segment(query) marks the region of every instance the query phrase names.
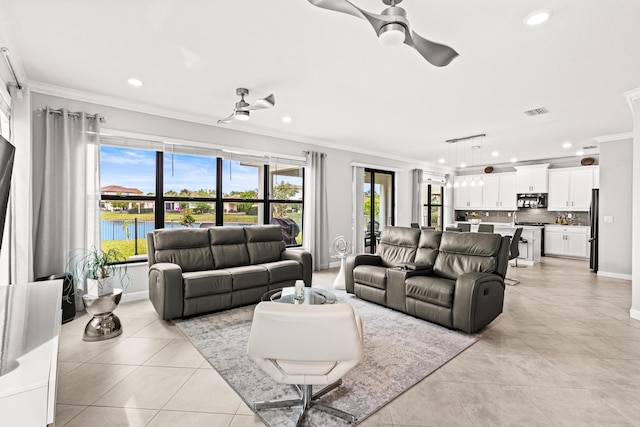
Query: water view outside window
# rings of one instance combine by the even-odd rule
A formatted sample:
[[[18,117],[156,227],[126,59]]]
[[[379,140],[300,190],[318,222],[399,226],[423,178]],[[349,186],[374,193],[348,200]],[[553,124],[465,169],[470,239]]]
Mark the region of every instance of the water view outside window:
[[[112,248],[118,249],[125,257],[147,254],[146,233],[154,230],[155,206],[155,193],[156,157],[155,151],[116,147],[100,146],[100,170],[101,214],[100,225],[102,250],[106,251]]]
[[[303,167],[279,162],[272,165],[256,162],[218,158],[210,156],[148,150],[103,145],[100,150],[101,184],[101,238],[103,251],[115,247],[128,257],[146,254],[146,234],[157,228],[170,228],[255,225],[260,224],[279,224],[282,228],[287,245],[300,245],[302,241],[302,215],[304,190]]]

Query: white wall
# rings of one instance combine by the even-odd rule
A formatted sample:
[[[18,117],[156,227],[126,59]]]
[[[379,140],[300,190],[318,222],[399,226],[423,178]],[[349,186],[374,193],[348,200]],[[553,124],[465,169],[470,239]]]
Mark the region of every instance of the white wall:
[[[599,215],[599,274],[605,276],[631,278],[632,266],[631,248],[632,244],[632,236],[630,227],[632,223],[632,186],[633,164],[632,158],[633,148],[633,143],[631,139],[617,141],[605,142],[600,142],[600,192]],[[603,221],[605,216],[613,217],[613,223],[607,223]]]
[[[409,226],[411,217],[411,170],[418,167],[427,170],[436,170],[429,164],[396,160],[316,145],[298,142],[284,139],[245,133],[222,127],[211,126],[167,118],[116,108],[32,92],[31,103],[32,112],[47,106],[55,109],[66,108],[72,111],[82,111],[92,114],[99,113],[106,118],[105,128],[157,136],[222,145],[240,150],[253,150],[288,155],[301,156],[303,151],[319,151],[327,154],[327,174],[329,217],[329,232],[331,238],[341,235],[352,236],[352,162],[376,166],[385,166],[396,171],[396,225]],[[146,275],[140,276],[139,267],[131,267],[130,272],[136,276],[128,290],[130,294],[147,290]]]

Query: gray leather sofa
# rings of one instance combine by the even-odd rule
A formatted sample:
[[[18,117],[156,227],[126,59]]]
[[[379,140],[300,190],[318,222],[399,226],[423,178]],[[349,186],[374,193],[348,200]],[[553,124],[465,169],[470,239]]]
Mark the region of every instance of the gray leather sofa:
[[[502,311],[504,296],[504,278],[507,270],[510,239],[497,234],[442,232],[432,230],[386,226],[382,232],[380,243],[376,254],[361,254],[347,259],[346,290],[362,298],[450,328],[473,333],[483,328],[498,316]]]
[[[195,229],[160,229],[148,234],[147,239],[149,270],[149,299],[163,320],[196,315],[259,302],[264,294],[270,290],[293,285],[296,280],[304,280],[306,286],[311,286],[312,276],[311,254],[302,250],[285,248],[282,231],[279,225],[240,227],[233,226]]]

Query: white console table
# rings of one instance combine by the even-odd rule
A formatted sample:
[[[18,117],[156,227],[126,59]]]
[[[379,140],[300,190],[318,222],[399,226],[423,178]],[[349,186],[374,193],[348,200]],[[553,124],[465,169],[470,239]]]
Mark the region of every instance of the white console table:
[[[0,424],[8,426],[43,427],[54,423],[56,389],[58,344],[62,313],[61,308],[62,280],[52,280],[20,285],[0,286],[0,385]]]

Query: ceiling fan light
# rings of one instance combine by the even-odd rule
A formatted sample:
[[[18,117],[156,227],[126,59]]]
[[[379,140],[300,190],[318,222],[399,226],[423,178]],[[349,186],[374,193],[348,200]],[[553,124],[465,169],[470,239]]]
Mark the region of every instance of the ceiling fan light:
[[[398,23],[389,23],[381,28],[378,35],[380,44],[386,47],[393,47],[398,46],[404,43],[405,37],[405,27]]]
[[[250,115],[249,111],[243,111],[239,110],[241,111],[236,111],[235,119],[242,121],[247,121],[250,119]]]

